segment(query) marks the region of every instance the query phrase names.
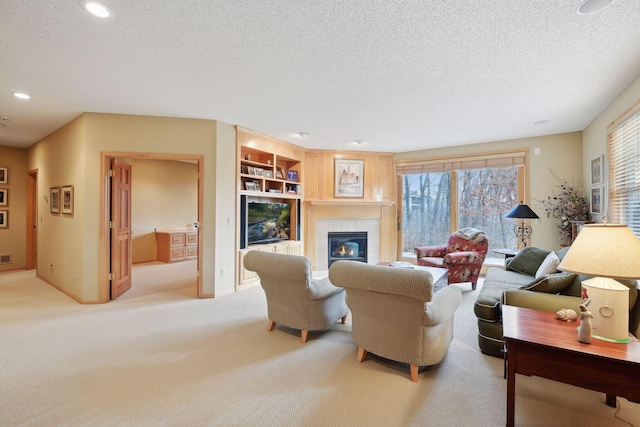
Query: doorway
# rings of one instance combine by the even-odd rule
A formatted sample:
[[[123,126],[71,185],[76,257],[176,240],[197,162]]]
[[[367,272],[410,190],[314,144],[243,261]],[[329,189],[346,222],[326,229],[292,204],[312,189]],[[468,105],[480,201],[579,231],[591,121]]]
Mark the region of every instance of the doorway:
[[[112,299],[112,285],[111,274],[113,270],[112,263],[117,262],[127,262],[129,270],[132,262],[131,255],[125,260],[112,260],[112,241],[111,237],[112,231],[110,227],[112,204],[111,198],[112,180],[110,176],[111,164],[114,159],[151,160],[170,160],[194,163],[197,167],[197,223],[202,224],[203,202],[203,156],[197,155],[115,152],[106,152],[101,154],[101,193],[100,198],[101,202],[100,211],[100,259],[99,263],[100,279],[100,302],[106,302]],[[201,274],[202,256],[202,250],[197,250],[197,259],[196,288],[198,298],[209,297],[203,291]],[[197,238],[198,248],[202,248],[203,243],[201,230],[198,231]]]

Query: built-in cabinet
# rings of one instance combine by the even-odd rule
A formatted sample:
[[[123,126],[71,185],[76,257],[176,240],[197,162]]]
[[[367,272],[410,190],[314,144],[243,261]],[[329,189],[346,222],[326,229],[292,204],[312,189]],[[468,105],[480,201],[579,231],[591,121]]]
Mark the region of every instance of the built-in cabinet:
[[[197,258],[198,252],[198,234],[197,230],[193,230],[184,228],[186,229],[156,229],[156,242],[157,260],[163,262],[168,263]]]
[[[304,151],[301,147],[237,126],[237,182],[238,223],[238,271],[237,290],[258,284],[258,278],[255,273],[244,269],[243,258],[250,250],[261,250],[279,253],[302,255],[301,228],[302,215],[300,202],[303,197]],[[287,203],[291,206],[289,240],[267,244],[248,245],[243,237],[246,232],[246,219],[242,216],[247,213],[242,205],[251,201],[269,201]]]
[[[257,250],[269,252],[296,255],[303,255],[302,244],[300,241],[289,241],[272,244],[252,246],[248,248],[240,250],[238,262],[239,268],[239,283],[237,288],[239,290],[257,285],[259,279],[256,273],[244,268],[244,258],[246,254],[254,250]]]

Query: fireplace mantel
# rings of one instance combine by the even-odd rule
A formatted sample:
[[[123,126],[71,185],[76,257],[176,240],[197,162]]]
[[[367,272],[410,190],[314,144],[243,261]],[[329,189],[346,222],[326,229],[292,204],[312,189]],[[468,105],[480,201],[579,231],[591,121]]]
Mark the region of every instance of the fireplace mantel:
[[[378,257],[372,257],[382,261],[391,261],[396,259],[394,254],[396,249],[395,230],[395,203],[384,201],[379,202],[371,201],[353,201],[332,200],[328,201],[305,201],[306,209],[305,240],[306,248],[305,252],[312,262],[312,269],[317,269],[316,263],[318,246],[317,235],[317,220],[322,219],[379,219],[380,236],[379,240],[380,246]]]
[[[394,205],[394,202],[383,202],[385,201],[378,202],[370,201],[364,202],[335,200],[328,201],[308,201],[304,203],[308,205],[319,206],[343,206],[362,207],[366,206],[381,207],[390,207]]]

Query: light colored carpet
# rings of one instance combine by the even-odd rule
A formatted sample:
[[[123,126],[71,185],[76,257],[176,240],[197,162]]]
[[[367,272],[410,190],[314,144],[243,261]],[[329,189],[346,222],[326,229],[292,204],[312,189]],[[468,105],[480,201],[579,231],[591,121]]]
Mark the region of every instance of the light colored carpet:
[[[452,285],[463,290],[463,301],[456,314],[455,336],[445,360],[438,366],[421,370],[418,383],[409,381],[409,367],[370,356],[361,365],[356,362],[356,349],[350,337],[350,324],[336,324],[323,333],[311,333],[308,343],[300,344],[299,332],[278,327],[267,333],[266,302],[260,286],[214,299],[196,300],[194,261],[169,265],[156,263],[133,266],[134,287],[117,300],[101,305],[81,305],[34,277],[32,272],[0,273],[0,426],[462,426],[500,426],[505,424],[506,390],[502,360],[481,354],[477,344],[477,330],[472,307],[478,291],[471,291],[469,284]],[[539,378],[517,377],[516,424],[523,426],[629,426],[615,416],[616,410],[605,405],[604,395]],[[619,418],[640,426],[640,405],[619,398]]]

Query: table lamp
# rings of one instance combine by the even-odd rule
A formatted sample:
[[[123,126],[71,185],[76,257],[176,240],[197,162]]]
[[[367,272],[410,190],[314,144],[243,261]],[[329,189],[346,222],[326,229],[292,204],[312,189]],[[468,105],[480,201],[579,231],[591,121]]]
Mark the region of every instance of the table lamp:
[[[523,248],[527,246],[526,240],[531,236],[532,232],[532,228],[525,224],[525,219],[538,219],[539,217],[525,204],[521,200],[520,204],[516,205],[511,211],[506,214],[505,218],[512,218],[521,219],[520,224],[515,226],[514,231],[520,242],[519,246]]]
[[[593,316],[592,325],[592,334],[593,338],[622,343],[629,342],[629,288],[613,279],[640,279],[640,241],[628,226],[607,224],[587,224],[582,229],[559,265],[558,270],[594,277],[582,282],[582,299]]]

